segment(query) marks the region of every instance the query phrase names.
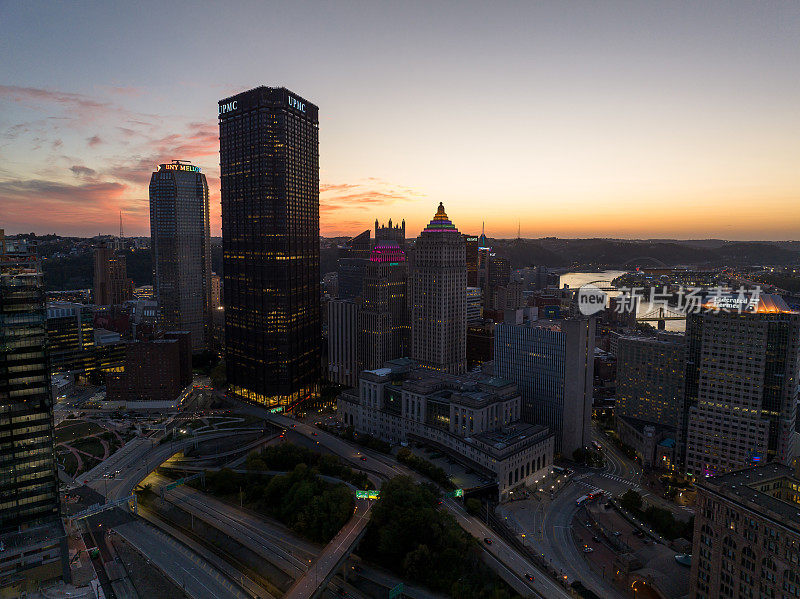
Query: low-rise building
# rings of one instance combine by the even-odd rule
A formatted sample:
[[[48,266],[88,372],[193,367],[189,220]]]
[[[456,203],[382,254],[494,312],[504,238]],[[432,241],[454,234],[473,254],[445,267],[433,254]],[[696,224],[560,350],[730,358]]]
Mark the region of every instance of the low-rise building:
[[[417,368],[410,359],[388,361],[383,368],[361,372],[358,389],[345,391],[338,399],[338,418],[359,432],[366,433],[390,442],[415,441],[438,448],[473,469],[498,482],[498,489],[501,500],[516,487],[534,481],[549,470],[553,459],[553,434],[544,426],[520,422],[521,400],[516,384],[479,373],[452,375]]]

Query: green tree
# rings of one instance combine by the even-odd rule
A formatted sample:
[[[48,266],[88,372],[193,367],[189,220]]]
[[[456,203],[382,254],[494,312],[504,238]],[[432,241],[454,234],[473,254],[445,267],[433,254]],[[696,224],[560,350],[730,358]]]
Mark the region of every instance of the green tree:
[[[473,498],[468,498],[465,502],[465,507],[468,513],[474,516],[479,515],[481,508],[481,503],[479,499]]]
[[[640,512],[642,505],[642,499],[640,494],[634,490],[630,489],[620,498],[620,502],[623,507],[630,512]]]

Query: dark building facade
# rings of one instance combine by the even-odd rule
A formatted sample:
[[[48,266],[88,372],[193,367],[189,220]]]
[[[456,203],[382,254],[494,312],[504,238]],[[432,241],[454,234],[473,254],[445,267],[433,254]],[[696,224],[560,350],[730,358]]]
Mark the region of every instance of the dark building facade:
[[[211,340],[211,267],[208,187],[205,176],[198,167],[177,159],[168,164],[161,164],[152,175],[149,189],[151,242],[154,290],[159,306],[162,325],[165,329],[177,329],[191,331],[193,351],[200,351],[209,345]]]
[[[41,266],[38,257],[24,241],[5,240],[0,229],[0,547],[0,595],[4,589],[12,588],[11,596],[20,596],[31,579],[52,579],[63,575],[66,552],[64,531],[59,517],[60,508],[54,446],[53,408],[46,340],[47,334],[45,296]]]
[[[111,372],[106,375],[107,401],[141,402],[145,401],[172,402],[179,396],[183,387],[181,379],[182,373],[182,342],[178,339],[161,339],[152,341],[139,341],[123,343],[125,355],[122,372]],[[188,346],[183,344],[184,349]]]
[[[388,360],[407,356],[410,349],[410,326],[408,318],[407,295],[407,286],[408,272],[405,254],[395,240],[378,242],[371,253],[363,286],[363,303],[361,311],[360,342],[360,351],[361,367],[365,369],[379,368]]]
[[[467,287],[478,287],[478,251],[479,245],[477,236],[472,236],[464,234],[464,237],[466,253],[467,275]]]
[[[95,305],[116,305],[121,304],[133,297],[133,282],[127,276],[127,262],[125,252],[117,251],[106,244],[102,243],[94,249],[94,281],[93,300]]]
[[[350,240],[344,256],[337,261],[337,283],[339,299],[353,299],[362,295],[363,291],[363,282],[365,278],[371,250],[370,230],[366,230]]]
[[[318,107],[284,88],[259,87],[219,101],[223,261],[223,295],[225,299],[225,345],[228,382],[232,393],[243,400],[290,410],[306,399],[317,396],[320,375],[321,329],[320,304],[319,180]]]
[[[164,333],[164,339],[173,339],[177,341],[179,346],[179,381],[181,386],[185,387],[191,384],[193,379],[192,372],[192,344],[191,342],[192,336],[190,331],[168,331]]]

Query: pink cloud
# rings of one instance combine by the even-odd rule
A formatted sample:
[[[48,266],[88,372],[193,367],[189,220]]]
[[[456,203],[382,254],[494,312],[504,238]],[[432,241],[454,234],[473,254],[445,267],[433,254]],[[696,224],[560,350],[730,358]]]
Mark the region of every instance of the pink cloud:
[[[118,223],[118,214],[123,205],[127,186],[114,181],[91,181],[78,184],[68,184],[45,180],[32,179],[28,180],[10,180],[0,182],[0,194],[3,198],[0,219],[8,231],[51,231],[67,234],[81,233],[87,235],[92,235],[104,230],[114,230],[114,223]],[[133,213],[139,212],[133,205]]]

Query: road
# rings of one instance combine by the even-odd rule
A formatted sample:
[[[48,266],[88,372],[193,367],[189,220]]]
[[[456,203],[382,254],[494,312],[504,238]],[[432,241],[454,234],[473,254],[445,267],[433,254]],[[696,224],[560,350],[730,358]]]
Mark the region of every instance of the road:
[[[292,578],[297,578],[305,574],[308,569],[309,558],[317,551],[309,551],[309,546],[302,547],[282,533],[271,530],[263,519],[251,515],[215,498],[195,490],[187,486],[181,486],[166,492],[166,499],[203,521],[220,530],[242,545],[277,567]],[[152,475],[146,480],[152,483],[155,491],[159,486],[169,484],[170,480],[157,475]]]
[[[87,474],[79,477],[80,481],[111,500],[121,499],[132,494],[134,489],[149,473],[174,454],[193,445],[196,440],[190,438],[160,444],[150,439],[139,439],[132,441],[121,450]],[[239,429],[235,431],[229,430],[197,435],[197,442],[229,437],[236,434],[252,434],[253,431]],[[112,479],[104,478],[104,474],[116,472],[120,472]]]
[[[151,561],[168,577],[181,587],[185,586],[187,593],[193,597],[243,598],[247,596],[222,573],[185,546],[146,522],[138,520],[117,526],[115,530]],[[80,481],[88,480],[88,486],[103,494],[111,501],[132,495],[134,489],[149,473],[173,454],[194,444],[194,439],[165,443],[160,445],[148,439],[132,441],[132,445],[114,454],[103,468],[93,469],[91,477],[81,476]],[[234,431],[221,431],[201,436],[200,439],[211,439],[230,436]],[[117,470],[121,472],[113,479],[103,478],[103,474]]]
[[[217,570],[210,566],[182,544],[174,539],[140,520],[136,520],[115,527],[116,532],[151,561],[180,588],[184,589],[189,596],[198,598],[239,599],[248,599],[247,595]]]
[[[486,551],[498,559],[504,566],[509,568],[518,578],[519,584],[512,585],[518,593],[529,593],[532,588],[543,598],[572,597],[567,591],[538,570],[531,562],[522,556],[482,522],[478,519],[468,515],[455,500],[448,498],[443,502],[462,528],[480,540]],[[524,574],[530,574],[535,577],[533,582],[523,578],[519,578],[520,573],[524,578]],[[487,537],[493,542],[488,546],[484,541]]]
[[[350,554],[362,535],[369,521],[371,506],[371,502],[366,500],[357,500],[354,515],[331,542],[326,546],[305,575],[297,581],[287,592],[283,599],[308,599],[314,595],[318,589],[343,559]]]
[[[393,458],[354,446],[338,437],[315,427],[281,415],[269,413],[265,408],[243,404],[238,404],[237,412],[261,417],[308,437],[326,449],[346,460],[350,461],[358,468],[373,472],[385,479],[389,479],[399,475],[407,475],[419,481],[428,481],[424,477],[397,463]],[[484,549],[502,561],[503,567],[511,569],[519,585],[529,593],[533,589],[544,597],[569,597],[569,595],[512,548],[498,539],[498,547],[484,545]],[[487,537],[495,538],[495,534],[479,521],[469,517],[454,500],[447,500],[443,504],[446,508],[467,531],[480,539]],[[535,579],[533,583],[525,579],[525,574],[531,574]],[[509,572],[501,572],[502,568],[498,568],[498,573],[502,575]],[[463,525],[470,523],[469,528]]]

